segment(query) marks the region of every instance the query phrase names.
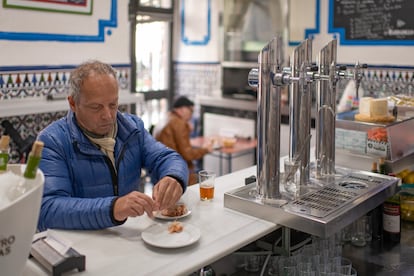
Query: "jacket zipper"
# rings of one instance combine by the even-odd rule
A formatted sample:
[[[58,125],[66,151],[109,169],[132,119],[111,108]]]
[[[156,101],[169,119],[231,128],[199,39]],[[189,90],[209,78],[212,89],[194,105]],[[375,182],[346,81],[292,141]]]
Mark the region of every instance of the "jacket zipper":
[[[118,185],[117,174],[114,168],[110,159],[105,154],[104,156],[105,162],[106,162],[110,170],[113,186],[113,191],[115,196],[118,196],[119,194],[119,189]]]
[[[109,158],[110,157],[105,156],[105,160],[110,169],[111,173],[112,180],[114,184],[114,195],[117,196],[119,195],[119,188],[117,175],[117,171],[119,171],[119,164],[121,159],[122,159],[125,152],[125,145],[124,145],[121,152],[119,156],[120,157],[115,160],[115,164],[117,169],[116,171],[112,163]]]

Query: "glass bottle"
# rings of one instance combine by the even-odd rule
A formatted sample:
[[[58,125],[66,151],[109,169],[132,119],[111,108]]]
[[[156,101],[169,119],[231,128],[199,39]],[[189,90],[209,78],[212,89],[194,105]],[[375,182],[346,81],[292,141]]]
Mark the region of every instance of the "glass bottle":
[[[28,160],[26,166],[23,176],[28,179],[34,179],[36,176],[37,171],[41,158],[42,151],[44,146],[44,143],[40,141],[35,141],[29,154]]]
[[[378,170],[379,168],[379,173],[382,174],[386,175],[387,173],[385,161],[385,158],[380,158],[379,163]]]
[[[2,173],[6,171],[7,169],[7,165],[9,160],[10,142],[10,136],[8,135],[2,135],[0,139],[0,173]]]
[[[400,197],[398,193],[393,196],[387,199],[383,204],[383,239],[385,242],[398,243],[400,242],[401,234],[401,218]]]
[[[367,213],[367,215],[370,221],[371,229],[371,239],[375,241],[381,240],[382,238],[382,228],[383,230],[382,221],[382,206],[381,204],[375,208]],[[373,162],[371,171],[374,173],[379,173],[378,169],[377,162]]]
[[[373,162],[372,165],[371,172],[376,173],[380,172],[378,171],[378,167],[377,162]]]

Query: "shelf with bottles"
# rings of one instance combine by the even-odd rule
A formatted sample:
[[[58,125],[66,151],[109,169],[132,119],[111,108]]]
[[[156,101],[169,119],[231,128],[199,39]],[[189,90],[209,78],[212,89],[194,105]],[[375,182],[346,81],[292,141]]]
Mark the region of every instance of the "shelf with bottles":
[[[384,97],[398,95],[407,95],[414,96],[414,69],[385,68],[373,68],[367,70],[364,74],[364,76],[361,82],[361,87],[365,92],[366,96]]]

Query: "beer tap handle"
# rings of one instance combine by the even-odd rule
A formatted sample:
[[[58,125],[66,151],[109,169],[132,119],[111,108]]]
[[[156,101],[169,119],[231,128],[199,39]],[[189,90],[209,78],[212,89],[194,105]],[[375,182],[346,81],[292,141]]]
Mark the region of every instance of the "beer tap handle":
[[[257,88],[259,83],[259,72],[257,68],[252,68],[254,69],[251,69],[248,75],[248,85],[253,88]]]
[[[359,89],[361,81],[363,77],[362,69],[364,69],[368,68],[367,64],[363,64],[361,65],[358,60],[358,62],[355,64],[354,71],[354,76],[356,91],[356,99],[359,99]]]
[[[320,68],[316,65],[312,65],[311,67],[310,65],[309,71],[313,72],[317,72],[319,69]]]

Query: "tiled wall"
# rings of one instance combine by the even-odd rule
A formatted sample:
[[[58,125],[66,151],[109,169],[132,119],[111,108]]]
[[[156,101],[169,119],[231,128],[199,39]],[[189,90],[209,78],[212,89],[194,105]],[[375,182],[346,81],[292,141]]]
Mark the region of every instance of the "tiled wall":
[[[203,64],[177,63],[174,67],[174,73],[175,93],[181,95],[185,95],[194,99],[195,99],[197,95],[202,96],[221,96],[221,83],[220,74],[221,66],[219,63]]]
[[[367,96],[382,98],[397,95],[401,95],[414,96],[414,68],[386,68],[376,67],[374,68],[363,69],[363,77],[360,84],[361,89],[358,93],[364,92],[358,96],[360,97]],[[350,79],[341,79],[338,84],[337,89],[338,87],[337,101],[340,101]],[[355,97],[349,96],[348,102],[349,101],[353,102],[347,104],[357,107],[358,101]],[[347,72],[349,76],[352,76],[353,72],[351,70]]]
[[[11,99],[21,99],[33,97],[63,95],[67,94],[68,79],[70,72],[73,68],[68,67],[57,69],[47,69],[25,70],[24,68],[21,70],[5,71],[7,70],[0,71],[0,101],[5,102]],[[18,116],[0,118],[0,122],[8,120],[18,132],[23,140],[27,139],[31,136],[36,137],[39,131],[54,121],[66,115],[67,111],[65,110],[49,113],[31,113],[29,109],[26,114]],[[129,75],[130,70],[129,67],[118,67],[114,66],[118,73],[118,79],[121,89],[129,89],[130,80]],[[16,163],[23,162],[22,157],[19,153],[16,143],[12,140],[11,143],[10,163]],[[121,111],[127,111],[129,106],[123,105],[119,107]],[[4,133],[4,130],[0,123],[0,134]]]
[[[403,94],[413,96],[414,92],[414,73],[412,69],[368,69],[365,74],[364,78],[361,85],[364,90],[368,95],[389,96],[395,94]]]

